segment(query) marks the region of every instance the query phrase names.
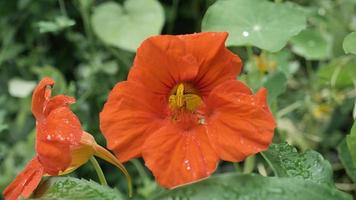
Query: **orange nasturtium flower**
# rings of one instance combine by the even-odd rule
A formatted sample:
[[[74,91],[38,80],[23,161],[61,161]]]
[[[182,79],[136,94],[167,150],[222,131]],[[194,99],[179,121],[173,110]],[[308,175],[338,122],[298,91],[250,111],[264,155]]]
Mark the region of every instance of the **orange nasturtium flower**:
[[[32,112],[36,119],[36,156],[29,162],[25,168],[5,190],[3,193],[6,200],[17,200],[21,196],[28,198],[38,185],[42,177],[46,175],[61,175],[69,173],[88,161],[89,158],[94,155],[98,156],[118,167],[129,179],[129,175],[123,166],[112,154],[102,147],[97,144],[92,136],[82,130],[80,122],[74,113],[70,110],[69,105],[75,102],[74,98],[62,95],[51,97],[51,88],[54,84],[53,80],[49,78],[44,78],[37,86],[33,93],[32,100]]]
[[[143,157],[146,165],[152,172],[159,184],[167,188],[171,188],[207,177],[216,170],[219,160],[238,162],[253,154],[265,150],[271,142],[276,124],[266,102],[267,90],[261,89],[255,94],[241,82],[235,79],[240,72],[242,64],[240,58],[228,50],[224,44],[228,34],[224,32],[206,32],[194,34],[173,36],[165,35],[151,37],[144,41],[138,49],[133,66],[126,81],[118,83],[111,92],[100,116],[100,123],[101,129],[108,142],[108,148],[115,152],[119,160],[124,162],[135,157]]]

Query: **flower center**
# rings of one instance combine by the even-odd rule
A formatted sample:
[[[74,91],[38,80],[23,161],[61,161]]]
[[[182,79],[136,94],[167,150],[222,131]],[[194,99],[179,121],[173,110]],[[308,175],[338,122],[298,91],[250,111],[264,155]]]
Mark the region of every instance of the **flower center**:
[[[201,97],[198,95],[196,90],[188,84],[180,83],[174,88],[173,89],[171,94],[169,97],[169,105],[171,109],[175,110],[184,109],[190,111],[195,111],[201,103],[202,101]]]

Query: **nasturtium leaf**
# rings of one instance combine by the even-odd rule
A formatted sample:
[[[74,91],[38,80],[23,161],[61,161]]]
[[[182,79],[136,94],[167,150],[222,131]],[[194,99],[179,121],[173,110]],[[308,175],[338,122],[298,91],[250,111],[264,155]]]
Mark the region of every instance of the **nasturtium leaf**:
[[[332,184],[333,177],[332,172],[332,168],[329,162],[322,157],[322,155],[315,151],[309,150],[303,153],[298,153],[296,148],[286,143],[282,143],[280,144],[272,144],[267,151],[262,152],[263,157],[265,158],[273,170],[276,176],[281,177],[295,177],[315,182],[320,183]]]
[[[338,149],[339,157],[344,167],[346,172],[351,179],[352,179],[355,184],[356,182],[356,166],[353,162],[349,149],[347,145],[346,140],[343,140],[338,147]]]
[[[324,36],[320,31],[313,30],[311,29],[306,29],[290,40],[292,47],[292,51],[297,54],[304,57],[309,60],[320,60],[329,58],[331,54],[332,50],[332,43],[328,38],[325,34]]]
[[[268,91],[268,100],[269,104],[270,104],[277,99],[277,97],[286,91],[287,85],[287,78],[285,74],[285,73],[278,71],[274,73],[266,77],[266,78],[263,83],[263,85]]]
[[[353,163],[356,167],[356,121],[354,121],[354,123],[351,129],[351,130],[350,134],[346,136],[346,139],[347,145],[349,149],[350,154],[353,161]]]
[[[325,66],[321,66],[319,69],[317,73],[319,84],[324,85],[330,85],[333,87],[343,88],[346,87],[353,86],[353,80],[356,76],[356,57],[354,56],[344,56],[335,59]]]
[[[353,198],[349,194],[339,191],[333,187],[323,184],[319,184],[311,181],[290,177],[266,177],[250,174],[224,173],[226,174],[211,177],[211,178],[192,184],[181,187],[162,193],[151,199],[152,200],[167,200],[178,199],[201,200],[336,200],[350,200]]]
[[[97,36],[104,42],[110,45],[134,52],[143,40],[150,36],[159,34],[160,33],[164,23],[164,12],[162,7],[158,1],[154,0],[126,0],[122,6],[120,4],[113,2],[106,2],[95,7],[91,20],[92,26]]]
[[[39,79],[41,79],[45,77],[50,77],[55,80],[56,84],[56,85],[52,90],[54,94],[61,94],[66,93],[66,88],[67,90],[66,84],[66,80],[64,76],[61,71],[54,67],[50,66],[47,66],[43,67],[36,67],[32,68],[32,71],[39,76]]]
[[[12,78],[8,83],[8,90],[11,96],[21,98],[26,97],[31,94],[36,85],[36,82],[34,81],[29,81],[17,78]]]
[[[262,49],[274,52],[278,51],[284,47],[289,39],[297,34],[306,27],[306,21],[305,12],[302,12],[296,5],[281,3],[273,3],[266,0],[221,0],[212,5],[207,11],[203,19],[202,26],[202,31],[226,31],[230,33],[230,35],[227,41],[227,45],[234,45],[241,46],[252,45]]]
[[[275,63],[276,67],[275,65],[276,70],[278,70],[282,72],[288,77],[292,75],[298,71],[299,67],[299,63],[295,61],[292,61],[292,56],[293,54],[289,51],[285,49],[281,50],[281,51],[273,53],[268,52],[266,53],[267,57],[270,61]]]
[[[54,200],[52,199],[61,200],[99,200],[97,199],[104,200],[114,200],[112,199],[118,200],[125,199],[120,195],[119,191],[114,190],[108,187],[102,186],[95,182],[86,180],[69,177],[58,177],[54,178],[51,178],[40,185],[36,191],[34,199],[45,200]]]
[[[54,32],[52,33],[58,32],[74,25],[75,25],[75,21],[65,16],[56,16],[53,21],[41,21],[37,23],[39,30],[39,32],[41,33]]]
[[[347,53],[356,54],[356,31],[351,33],[346,36],[343,42],[343,46],[345,53]]]

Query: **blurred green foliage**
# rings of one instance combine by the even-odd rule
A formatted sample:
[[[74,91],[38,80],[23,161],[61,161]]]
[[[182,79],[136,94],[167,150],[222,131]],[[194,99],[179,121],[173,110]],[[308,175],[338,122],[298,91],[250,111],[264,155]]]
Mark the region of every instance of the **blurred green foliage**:
[[[0,190],[1,192],[34,154],[35,123],[30,110],[32,88],[43,76],[50,76],[56,80],[54,94],[63,93],[76,97],[78,102],[71,106],[82,122],[84,129],[93,134],[100,145],[105,145],[105,141],[100,133],[98,116],[111,89],[116,83],[125,79],[133,61],[135,49],[143,39],[152,34],[180,34],[198,32],[202,30],[230,31],[229,47],[232,51],[240,55],[244,61],[244,72],[239,78],[255,90],[263,86],[269,89],[269,103],[278,123],[278,128],[275,135],[275,142],[287,142],[302,151],[314,149],[330,162],[337,188],[352,194],[356,192],[354,157],[343,138],[349,133],[356,116],[356,57],[355,53],[356,7],[356,0],[326,0],[320,1],[298,0],[287,1],[247,0],[219,0],[196,0],[192,1],[184,0],[119,0],[115,1],[93,0],[70,0],[47,1],[15,0],[9,1],[1,0],[0,5]],[[135,199],[146,199],[162,189],[158,187],[139,159],[125,164],[133,178],[135,190]],[[256,186],[261,181],[279,187],[287,182],[304,185],[290,177],[281,180],[243,175],[227,175],[232,184],[243,185],[241,181],[244,177]],[[124,177],[108,164],[101,162],[110,186],[125,190],[126,185]],[[273,175],[273,170],[258,154],[253,164],[255,172],[264,175]],[[93,168],[89,165],[85,165],[71,175],[97,180]],[[238,170],[240,165],[222,162],[217,173]],[[315,187],[321,194],[327,189],[310,181],[306,186]],[[196,186],[197,190],[204,185],[215,185],[209,181]],[[356,140],[352,139],[348,144],[356,144]]]

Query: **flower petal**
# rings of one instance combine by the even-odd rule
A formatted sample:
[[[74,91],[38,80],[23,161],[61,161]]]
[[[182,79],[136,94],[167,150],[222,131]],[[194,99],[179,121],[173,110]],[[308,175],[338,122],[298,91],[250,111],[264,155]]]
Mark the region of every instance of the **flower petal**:
[[[37,157],[35,157],[29,162],[25,168],[15,179],[15,180],[8,185],[3,192],[3,194],[6,200],[17,200],[21,196],[28,198],[38,185],[44,173],[43,168],[39,161],[38,161]]]
[[[57,108],[65,106],[69,106],[67,105],[75,103],[75,98],[68,96],[62,95],[58,95],[49,99],[49,100],[45,108],[44,114],[46,115],[44,116],[48,116],[49,113]]]
[[[45,121],[37,124],[37,137],[36,148],[38,155],[40,161],[45,168],[46,172],[52,175],[55,175],[69,167],[71,160],[70,147],[74,145],[78,145],[82,135],[82,131],[80,123],[78,119],[72,111],[67,107],[61,107],[52,111],[48,116]]]
[[[177,84],[183,82],[193,82],[203,95],[207,95],[214,87],[227,80],[233,80],[240,73],[242,65],[240,58],[227,49],[224,44],[228,34],[225,32],[205,32],[201,33],[173,36],[169,35],[154,36],[144,41],[137,52],[134,65],[127,80],[140,82],[150,90],[156,93],[164,94],[168,92]]]
[[[47,78],[42,79],[35,89],[32,96],[32,112],[36,119],[38,120],[42,120],[44,117],[44,110],[47,103],[51,95],[51,89],[47,87],[49,86],[53,86],[54,84],[54,80],[50,79],[52,78]]]
[[[122,82],[116,85],[112,91],[100,115],[100,127],[108,143],[107,145],[110,150],[113,150],[121,162],[123,162],[141,155],[142,146],[148,136],[153,132],[160,128],[160,124],[167,116],[165,108],[167,107],[167,97],[160,95],[152,94],[139,85],[132,82],[125,81],[127,82]]]
[[[242,160],[246,157],[266,149],[271,142],[276,124],[272,115],[266,107],[265,97],[266,91],[262,90],[255,96],[247,93],[242,90],[239,92],[242,87],[241,82],[235,81],[230,81],[222,84],[215,88],[210,95],[207,101],[207,126],[209,139],[215,150],[222,160],[237,162]],[[224,88],[230,88],[230,90],[224,90]]]
[[[167,123],[161,129],[157,131],[146,140],[143,151],[143,156],[146,165],[152,172],[159,184],[165,187],[172,188],[184,184],[196,181],[200,179],[205,178],[212,174],[216,169],[218,162],[218,158],[215,152],[212,148],[206,135],[205,128],[202,126],[197,126],[192,129],[184,131],[179,127],[168,120]]]
[[[199,71],[196,77],[193,81],[202,95],[206,95],[216,86],[227,80],[235,80],[237,75],[240,73],[242,67],[242,63],[240,58],[225,47],[225,41],[228,36],[228,32],[203,32],[201,33],[184,35],[178,36],[183,40],[188,51],[191,52],[198,61],[199,65]]]
[[[199,68],[197,60],[192,54],[192,52],[187,49],[184,42],[176,36],[166,35],[157,36],[151,37],[145,40],[138,49],[133,66],[129,74],[128,79],[130,81],[135,81],[141,83],[149,90],[153,92],[166,95],[178,83],[192,80],[198,72]]]
[[[59,175],[64,175],[70,173],[79,167],[84,164],[95,154],[97,145],[93,136],[86,132],[83,132],[82,135],[79,145],[74,145],[70,147],[71,161],[70,166],[66,168],[64,172],[59,173]]]

